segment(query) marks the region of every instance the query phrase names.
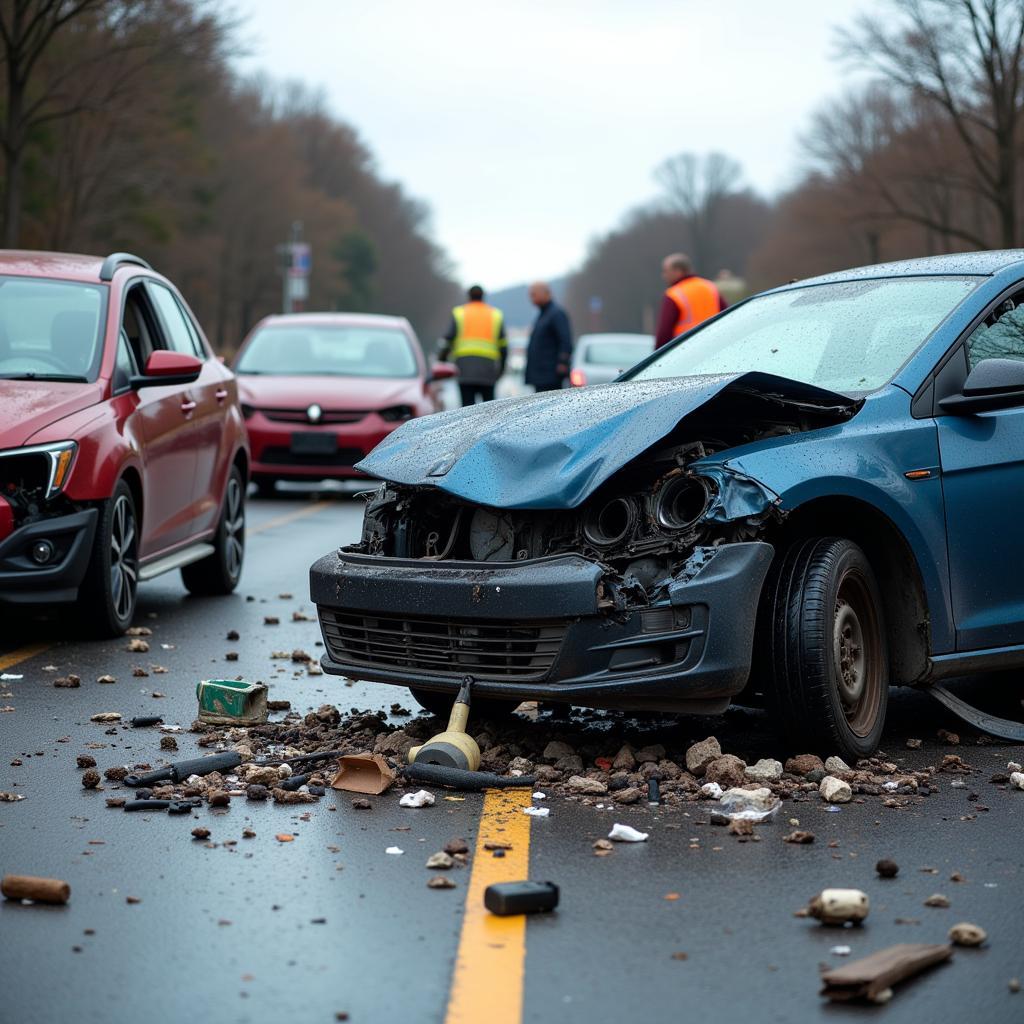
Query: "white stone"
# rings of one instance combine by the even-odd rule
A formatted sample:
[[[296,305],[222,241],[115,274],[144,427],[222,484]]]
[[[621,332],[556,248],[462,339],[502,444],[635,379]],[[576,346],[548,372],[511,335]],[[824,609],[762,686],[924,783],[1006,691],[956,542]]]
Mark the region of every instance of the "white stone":
[[[435,798],[433,794],[424,790],[420,790],[416,792],[404,794],[400,799],[400,807],[419,808],[435,805]]]
[[[745,770],[745,777],[753,781],[762,782],[776,781],[781,778],[783,771],[783,766],[781,762],[774,759],[767,758],[758,760],[755,764],[748,766]]]
[[[705,798],[715,800],[720,799],[723,793],[722,787],[718,783],[712,782],[703,784],[700,788],[700,794]]]
[[[834,775],[848,773],[853,770],[838,756],[832,756],[825,760],[825,771],[829,774]]]
[[[1010,785],[1020,790],[1024,790],[1024,772],[1015,772],[1010,775]]]
[[[830,775],[823,778],[819,786],[819,793],[824,801],[831,803],[848,803],[852,798],[852,790],[849,783]]]

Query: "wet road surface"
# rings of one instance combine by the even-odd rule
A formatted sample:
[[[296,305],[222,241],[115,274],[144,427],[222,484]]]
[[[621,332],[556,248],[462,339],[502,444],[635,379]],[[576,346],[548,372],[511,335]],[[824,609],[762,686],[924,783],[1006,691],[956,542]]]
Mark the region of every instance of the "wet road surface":
[[[315,806],[282,807],[237,799],[223,812],[201,807],[191,815],[129,814],[104,806],[113,789],[83,791],[74,758],[91,752],[100,766],[161,759],[158,731],[90,723],[96,711],[157,715],[186,729],[195,715],[195,681],[239,674],[271,683],[271,699],[288,699],[300,713],[330,701],[344,710],[413,703],[397,688],[345,683],[269,657],[274,649],[319,651],[317,623],[291,620],[295,611],[309,614],[307,568],[315,558],[357,534],[362,507],[352,498],[296,496],[250,502],[248,564],[237,596],[189,599],[174,574],[143,588],[137,622],[152,628],[149,654],[128,654],[125,639],[95,643],[76,639],[63,612],[48,622],[4,620],[0,669],[24,677],[0,683],[0,736],[0,789],[24,795],[18,803],[0,803],[0,872],[58,876],[72,885],[67,907],[0,905],[0,1018],[6,1021],[171,1022],[201,1017],[223,1022],[381,1020],[442,1021],[501,1021],[661,1021],[684,1019],[794,1021],[884,1017],[888,1021],[1024,1021],[1024,993],[1012,995],[1007,982],[1024,976],[1023,793],[999,790],[987,778],[1022,751],[1007,744],[975,745],[975,735],[923,694],[895,692],[883,749],[907,770],[935,763],[950,749],[934,739],[940,726],[962,733],[956,752],[979,770],[962,789],[940,774],[940,792],[909,808],[888,809],[876,797],[829,814],[820,800],[786,803],[777,822],[759,828],[760,842],[743,842],[708,823],[704,804],[678,810],[640,806],[604,810],[552,797],[550,817],[533,819],[472,793],[420,811],[399,808],[395,793],[372,799],[372,811],[355,811],[347,794],[331,792]],[[953,922],[982,924],[991,938],[981,950],[957,950],[951,963],[901,987],[887,1008],[829,1006],[817,995],[819,965],[848,963],[829,950],[847,944],[858,957],[897,942],[942,942]],[[753,759],[779,754],[761,713],[737,710],[720,719],[628,722],[609,715],[610,729],[636,743],[718,736],[724,750]],[[499,925],[482,918],[472,897],[492,874],[527,863],[530,877],[559,884],[562,904],[555,914]],[[862,887],[873,902],[868,922],[857,930],[827,929],[792,914],[824,886]],[[512,836],[507,866],[480,847],[449,890],[428,890],[425,860],[454,836],[479,841]],[[650,840],[596,858],[590,846],[617,820],[650,832]],[[1017,684],[1003,676],[958,691],[980,702]],[[791,816],[818,836],[809,847],[782,843]],[[884,855],[902,865],[896,880],[880,881],[872,867]],[[80,689],[54,689],[52,679],[72,671],[83,678]],[[187,731],[178,737],[180,759],[203,753]],[[935,891],[950,897],[949,910],[922,906]],[[189,835],[197,824],[211,829],[210,846]],[[924,739],[921,751],[903,749],[908,735]],[[1017,700],[1005,698],[990,707],[1009,714]]]

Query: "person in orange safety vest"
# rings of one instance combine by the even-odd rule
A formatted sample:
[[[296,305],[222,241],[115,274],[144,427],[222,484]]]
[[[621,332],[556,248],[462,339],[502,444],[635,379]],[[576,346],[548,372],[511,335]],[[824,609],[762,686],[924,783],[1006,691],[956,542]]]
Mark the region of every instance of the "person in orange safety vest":
[[[655,347],[659,348],[681,334],[726,308],[727,304],[715,285],[710,281],[695,275],[689,257],[680,252],[666,256],[662,263],[662,277],[668,287],[664,294],[655,340]]]
[[[441,357],[454,359],[459,371],[459,387],[463,406],[475,404],[478,398],[483,402],[493,400],[497,381],[503,373],[507,354],[507,344],[503,314],[500,310],[484,302],[484,290],[475,284],[467,292],[468,302],[453,309],[449,327],[443,337],[445,344]]]

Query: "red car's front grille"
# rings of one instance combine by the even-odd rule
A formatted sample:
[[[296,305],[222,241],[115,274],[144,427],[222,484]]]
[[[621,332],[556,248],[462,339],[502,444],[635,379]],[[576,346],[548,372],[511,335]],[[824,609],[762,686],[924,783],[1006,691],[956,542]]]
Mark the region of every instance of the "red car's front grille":
[[[263,408],[258,410],[268,419],[275,422],[306,423],[311,422],[305,409],[289,409]],[[323,410],[319,419],[314,422],[318,425],[323,424],[350,424],[359,422],[368,414],[364,411]]]

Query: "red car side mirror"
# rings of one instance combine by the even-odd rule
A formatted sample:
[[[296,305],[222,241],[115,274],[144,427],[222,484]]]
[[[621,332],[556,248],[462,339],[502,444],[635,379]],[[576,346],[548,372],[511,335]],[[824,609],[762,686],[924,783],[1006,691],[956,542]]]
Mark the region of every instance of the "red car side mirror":
[[[455,364],[447,362],[437,362],[433,366],[426,380],[427,384],[439,381],[456,378],[458,375],[458,369]]]
[[[132,376],[131,385],[134,388],[192,383],[198,378],[202,370],[202,361],[195,356],[167,350],[155,350],[148,357],[143,375]]]

